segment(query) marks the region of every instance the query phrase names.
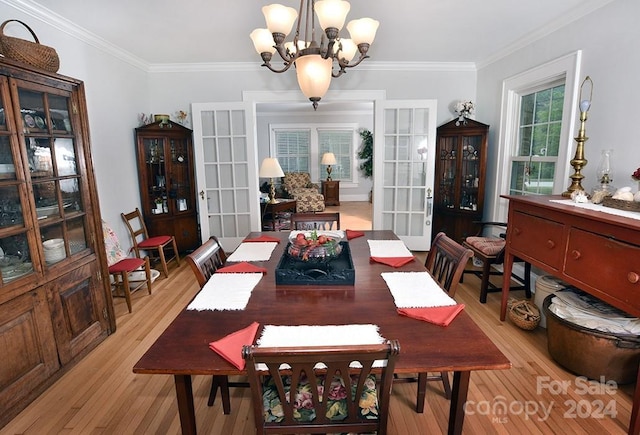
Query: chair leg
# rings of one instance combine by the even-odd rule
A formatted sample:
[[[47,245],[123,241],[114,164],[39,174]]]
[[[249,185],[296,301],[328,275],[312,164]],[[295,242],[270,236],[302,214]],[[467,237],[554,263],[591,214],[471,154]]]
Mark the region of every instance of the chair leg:
[[[525,262],[525,270],[524,274],[525,274],[524,278],[525,294],[526,298],[529,299],[532,297],[531,288],[531,265],[529,262]]]
[[[214,375],[212,378],[212,383],[209,398],[207,402],[208,406],[212,406],[215,401],[217,390],[220,389],[220,391],[223,403],[223,414],[230,414],[230,395],[228,381],[228,377],[220,375]]]
[[[175,237],[172,237],[172,244],[175,256],[176,262],[176,263],[179,267],[180,264],[180,260],[176,241],[175,242]]]
[[[480,302],[484,304],[487,300],[487,296],[490,274],[490,269],[491,265],[490,265],[489,261],[485,260],[484,259],[482,269],[482,276],[480,294]]]
[[[146,280],[147,284],[148,294],[152,294],[152,285],[150,267],[150,261],[148,256],[144,258],[145,262],[145,272]]]
[[[130,291],[128,276],[128,273],[129,272],[125,271],[121,273],[123,289],[129,313],[132,313],[131,292]]]
[[[167,264],[166,261],[165,257],[164,250],[161,246],[158,250],[158,254],[160,259],[161,265],[166,278],[168,278],[169,277]]]

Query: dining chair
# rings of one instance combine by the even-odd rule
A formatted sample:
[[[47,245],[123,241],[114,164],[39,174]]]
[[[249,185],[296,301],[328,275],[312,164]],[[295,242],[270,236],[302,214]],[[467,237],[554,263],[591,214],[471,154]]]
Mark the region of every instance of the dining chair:
[[[473,251],[463,246],[447,236],[444,232],[440,232],[434,238],[424,264],[426,268],[444,291],[453,299],[464,270],[469,260],[473,255]],[[443,383],[444,394],[447,399],[451,399],[451,387],[448,372],[443,371],[437,374],[418,373],[418,377],[396,378],[396,382],[418,382],[416,408],[416,412],[422,413],[424,409],[427,381],[439,381]]]
[[[302,433],[369,433],[386,434],[390,398],[396,357],[401,350],[397,339],[382,344],[337,346],[303,347],[285,347],[271,348],[245,345],[242,352],[247,364],[256,430],[259,435],[277,433],[297,434]],[[374,364],[378,360],[382,364]]]
[[[141,251],[147,251],[152,261],[160,261],[162,270],[167,278],[169,277],[167,263],[175,259],[177,265],[180,264],[179,254],[174,236],[170,235],[157,235],[150,238],[143,218],[140,211],[137,207],[134,211],[127,213],[120,213],[129,231],[133,245],[132,249],[135,251],[136,257],[141,258]],[[170,248],[173,252],[168,257],[167,253]]]
[[[294,230],[340,230],[340,212],[324,212],[322,213],[295,213],[291,214],[291,229]]]
[[[102,224],[104,243],[106,252],[108,271],[112,279],[113,296],[125,298],[129,313],[133,312],[132,311],[131,293],[146,286],[149,294],[152,292],[152,283],[149,257],[139,258],[130,258],[121,246],[118,237],[110,226],[103,219]],[[143,271],[145,278],[141,280],[134,280],[130,281],[130,274]]]
[[[217,270],[225,265],[227,256],[216,236],[211,236],[207,241],[186,256],[186,260],[194,274],[201,289],[209,279]],[[237,381],[229,381],[228,376],[224,375],[213,375],[212,380],[209,397],[207,402],[208,406],[213,406],[219,389],[222,398],[224,414],[230,414],[231,410],[230,401],[230,387],[249,387],[248,382]]]
[[[482,265],[480,270],[474,269],[466,269],[463,274],[472,274],[481,279],[480,294],[480,303],[487,303],[487,293],[501,291],[502,285],[496,285],[490,281],[490,277],[495,275],[502,276],[503,272],[493,267],[495,265],[499,265],[503,263],[506,244],[505,240],[507,224],[502,222],[475,222],[481,226],[480,231],[477,236],[469,236],[464,240],[463,245],[473,251],[474,256]],[[531,266],[529,262],[524,262],[524,275],[521,279],[512,273],[513,278],[523,283],[511,286],[509,290],[525,290],[525,297],[531,298],[530,278]],[[499,236],[481,236],[486,228],[491,226],[501,228],[504,232]],[[518,262],[523,261],[517,258],[513,260]]]

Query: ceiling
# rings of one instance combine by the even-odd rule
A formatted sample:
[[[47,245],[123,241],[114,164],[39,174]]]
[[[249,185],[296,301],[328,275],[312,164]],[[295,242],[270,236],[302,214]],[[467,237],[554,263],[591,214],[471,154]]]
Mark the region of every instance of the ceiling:
[[[545,0],[525,1],[503,0],[351,0],[351,10],[346,20],[370,16],[380,21],[380,26],[370,52],[372,62],[470,62],[478,65],[518,48],[520,44],[545,34],[613,0]],[[266,26],[260,8],[270,0],[189,0],[185,1],[165,0],[121,0],[99,1],[75,0],[5,1],[11,4],[27,5],[35,12],[48,16],[61,28],[79,28],[149,65],[185,63],[244,62],[261,63],[259,56],[255,51],[248,35],[254,28]],[[299,9],[298,0],[279,0],[284,4]]]

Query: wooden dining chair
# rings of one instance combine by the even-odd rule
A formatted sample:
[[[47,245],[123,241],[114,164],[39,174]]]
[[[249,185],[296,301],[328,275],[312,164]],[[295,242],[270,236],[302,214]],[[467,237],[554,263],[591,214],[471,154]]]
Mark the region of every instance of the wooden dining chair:
[[[395,361],[400,349],[399,341],[393,340],[382,344],[342,346],[261,348],[256,346],[244,346],[243,353],[249,378],[256,430],[257,434],[285,433],[289,434],[310,433],[369,433],[386,434],[390,399]],[[361,368],[353,365],[354,361],[360,362]],[[374,361],[382,361],[381,365],[374,365]]]
[[[499,265],[503,263],[506,244],[505,239],[507,224],[500,222],[476,222],[481,225],[480,233],[475,236],[468,236],[463,243],[464,246],[472,250],[476,259],[482,263],[480,270],[474,269],[466,269],[463,274],[472,274],[480,278],[481,282],[479,299],[481,303],[486,303],[488,293],[502,290],[502,285],[496,285],[490,281],[490,277],[495,275],[502,276],[502,271],[495,269],[493,265]],[[524,261],[524,274],[523,279],[512,274],[513,278],[522,282],[522,284],[511,285],[510,290],[525,290],[525,296],[531,299],[531,289],[530,282],[531,264]],[[502,228],[503,232],[500,236],[482,236],[484,229],[490,226]],[[523,261],[517,258],[513,260],[518,262]]]
[[[207,241],[186,256],[186,260],[194,274],[201,289],[209,279],[217,270],[225,265],[227,256],[216,236],[211,236]],[[213,375],[212,380],[209,397],[207,402],[208,406],[213,406],[219,389],[222,398],[224,414],[230,414],[231,410],[230,401],[230,387],[249,387],[248,382],[238,381],[229,381],[228,376],[224,375]]]
[[[295,213],[291,214],[291,229],[294,230],[340,230],[340,212],[324,212],[322,213]]]
[[[425,261],[425,266],[439,285],[450,297],[454,297],[459,283],[462,277],[463,272],[469,260],[473,255],[473,251],[463,246],[447,236],[444,232],[440,232],[435,236]],[[451,387],[448,372],[444,371],[437,374],[419,373],[417,379],[414,377],[396,379],[396,382],[418,382],[416,408],[416,412],[423,413],[426,394],[427,381],[441,381],[443,384],[444,394],[447,399],[451,399]]]
[[[139,209],[137,207],[134,211],[127,213],[120,213],[131,236],[133,247],[136,257],[141,258],[141,251],[147,251],[152,261],[159,261],[166,278],[169,276],[167,263],[175,259],[177,265],[181,264],[176,242],[173,235],[158,235],[150,237],[147,230],[144,220]]]

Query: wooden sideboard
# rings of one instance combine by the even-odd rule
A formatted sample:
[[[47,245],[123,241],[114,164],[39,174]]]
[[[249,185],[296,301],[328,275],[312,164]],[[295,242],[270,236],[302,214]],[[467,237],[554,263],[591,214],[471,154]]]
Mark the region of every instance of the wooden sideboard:
[[[507,239],[504,266],[504,277],[511,276],[514,256],[522,259],[541,269],[634,316],[640,317],[640,220],[582,208],[569,204],[563,204],[550,201],[564,199],[559,196],[503,196],[509,200]],[[640,430],[638,415],[640,404],[640,389],[637,384],[634,396],[633,409],[629,433],[637,434]],[[505,321],[510,280],[503,280],[500,319]]]

